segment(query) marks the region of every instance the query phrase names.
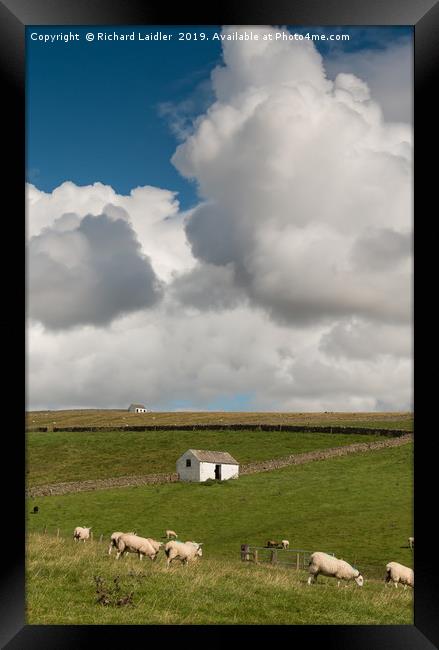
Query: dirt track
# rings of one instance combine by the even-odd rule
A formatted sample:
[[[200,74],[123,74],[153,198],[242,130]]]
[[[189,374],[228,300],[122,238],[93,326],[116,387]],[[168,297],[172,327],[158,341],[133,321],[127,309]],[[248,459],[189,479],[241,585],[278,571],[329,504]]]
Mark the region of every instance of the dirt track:
[[[413,433],[408,434],[395,438],[388,438],[374,442],[356,443],[350,445],[292,455],[276,459],[245,464],[240,466],[240,475],[270,471],[291,465],[297,465],[320,460],[347,455],[403,445],[413,441]],[[26,496],[31,497],[61,495],[79,492],[145,485],[169,483],[178,481],[177,473],[165,473],[136,476],[126,476],[115,478],[51,484],[32,487],[26,490]]]

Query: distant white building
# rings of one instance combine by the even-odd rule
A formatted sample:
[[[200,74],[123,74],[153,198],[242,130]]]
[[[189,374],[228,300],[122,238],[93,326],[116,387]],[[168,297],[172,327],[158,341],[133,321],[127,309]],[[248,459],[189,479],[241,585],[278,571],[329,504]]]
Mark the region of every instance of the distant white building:
[[[131,404],[128,409],[129,412],[144,413],[148,412],[147,411],[146,407],[142,404]]]
[[[226,480],[239,477],[239,463],[227,452],[189,449],[177,460],[176,469],[180,481],[203,482],[209,479]]]

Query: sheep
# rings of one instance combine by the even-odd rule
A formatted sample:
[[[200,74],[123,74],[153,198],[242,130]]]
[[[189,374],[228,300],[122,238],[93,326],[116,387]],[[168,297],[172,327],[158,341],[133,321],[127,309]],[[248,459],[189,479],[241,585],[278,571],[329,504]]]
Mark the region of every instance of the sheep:
[[[33,511],[32,509],[32,514],[37,514],[39,512],[39,508],[38,506],[34,506]]]
[[[281,543],[283,549],[288,549],[289,545],[289,541],[287,540],[282,540]]]
[[[144,555],[148,556],[152,560],[154,560],[158,553],[157,549],[153,547],[148,539],[129,533],[124,533],[117,538],[116,542],[116,546],[118,550],[116,557],[118,560],[121,554],[130,552],[138,554],[140,560],[142,560]]]
[[[152,558],[150,559],[154,560],[156,559],[159,552],[164,546],[165,545],[161,542],[159,542],[151,538],[146,538],[147,540],[156,552],[156,555]]]
[[[178,536],[176,532],[172,530],[166,530],[165,533],[165,535],[168,540],[172,537],[177,538]]]
[[[409,537],[408,540],[409,545],[410,549],[414,549],[414,537]]]
[[[172,561],[178,558],[183,564],[187,565],[188,561],[196,559],[196,557],[202,557],[202,551],[201,546],[204,544],[191,541],[184,542],[177,542],[173,540],[166,543],[164,548],[167,559],[167,567],[169,568]]]
[[[280,543],[276,541],[272,540],[268,540],[266,544],[266,547],[271,548],[278,548],[280,545]]]
[[[76,541],[81,540],[85,541],[90,538],[90,532],[92,528],[93,527],[79,527],[79,526],[74,529],[73,538]]]
[[[322,552],[315,552],[311,554],[309,562],[309,571],[310,575],[308,579],[308,586],[317,580],[318,575],[321,574],[330,577],[334,577],[338,579],[337,586],[339,586],[341,580],[349,580],[354,579],[358,586],[362,586],[364,581],[363,577],[358,570],[343,560]]]
[[[117,548],[117,540],[120,536],[124,534],[124,533],[120,531],[115,531],[117,532],[113,532],[110,538],[110,543],[108,553],[110,556],[113,548]],[[126,534],[129,534],[135,535],[136,531],[132,532]]]
[[[396,562],[391,562],[386,565],[386,574],[385,582],[388,583],[391,579],[397,589],[398,582],[404,585],[404,591],[408,585],[414,589],[414,572],[412,569],[400,564]]]

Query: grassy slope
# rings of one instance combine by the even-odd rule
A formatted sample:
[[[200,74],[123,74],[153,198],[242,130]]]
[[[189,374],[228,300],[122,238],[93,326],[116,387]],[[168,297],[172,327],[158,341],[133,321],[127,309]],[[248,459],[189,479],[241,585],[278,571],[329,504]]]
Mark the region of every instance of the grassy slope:
[[[198,432],[176,431],[128,432],[51,432],[27,433],[27,481],[29,486],[60,482],[165,472],[174,472],[176,459],[189,448],[227,450],[242,464],[253,461],[270,459],[292,454],[374,440],[377,436],[281,432],[270,433],[258,431],[220,431]]]
[[[412,430],[413,426],[413,413],[408,412],[394,413],[387,412],[379,413],[275,413],[265,412],[261,413],[245,412],[238,413],[230,412],[152,412],[144,414],[135,414],[122,410],[68,410],[64,411],[47,411],[27,412],[26,421],[28,427],[45,426],[51,427],[72,426],[121,426],[127,424],[149,424],[153,425],[168,424],[175,424],[242,423],[259,423],[308,425],[356,426],[385,428],[398,428]]]
[[[245,477],[222,484],[174,484],[42,498],[28,503],[28,512],[35,502],[41,507],[39,515],[28,515],[28,532],[41,531],[45,523],[52,534],[59,527],[65,541],[51,540],[43,554],[38,536],[30,535],[28,571],[28,623],[149,623],[227,622],[236,623],[413,623],[411,593],[386,588],[376,579],[382,579],[386,563],[392,559],[412,566],[413,557],[405,542],[412,531],[412,444],[351,457],[332,459]],[[289,538],[293,548],[332,551],[359,567],[367,578],[363,590],[353,589],[337,590],[328,579],[308,590],[304,574],[280,568],[242,566],[238,558],[240,543],[263,544],[268,538]],[[136,530],[143,535],[159,538],[167,526],[177,530],[181,537],[205,542],[205,554],[198,566],[174,568],[168,576],[163,567],[163,556],[155,566],[131,556],[117,563],[106,555],[107,543],[97,541],[101,533],[107,536],[114,530]],[[117,572],[126,590],[135,590],[135,608],[102,608],[94,604],[94,574],[111,580]],[[75,525],[93,525],[95,541],[80,548],[70,538]],[[61,553],[53,553],[52,545],[61,544]],[[145,576],[129,575],[134,571]],[[190,587],[191,598],[185,597]]]
[[[306,573],[276,567],[247,565],[203,558],[198,562],[186,567],[176,566],[167,571],[162,560],[153,565],[147,560],[140,563],[135,556],[119,562],[104,556],[99,544],[73,545],[74,542],[32,535],[27,568],[28,575],[27,624],[38,624],[295,624],[413,624],[412,592],[384,586],[382,582],[369,582],[361,589],[352,584],[344,588],[337,588],[335,583],[328,580],[311,587],[306,586]],[[96,603],[94,576],[101,576],[110,589],[119,575],[120,597],[133,592],[133,606],[117,607],[112,606],[104,607]]]

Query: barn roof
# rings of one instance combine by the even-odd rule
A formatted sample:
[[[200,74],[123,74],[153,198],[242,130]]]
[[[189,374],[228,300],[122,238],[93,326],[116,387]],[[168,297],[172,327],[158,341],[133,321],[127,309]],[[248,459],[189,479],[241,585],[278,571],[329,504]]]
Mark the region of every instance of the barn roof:
[[[200,462],[205,462],[225,464],[230,464],[239,465],[238,461],[231,456],[228,452],[219,451],[201,450],[197,450],[191,449],[187,451],[190,451]]]
[[[135,403],[131,404],[129,408],[147,408],[142,404],[133,404]]]

